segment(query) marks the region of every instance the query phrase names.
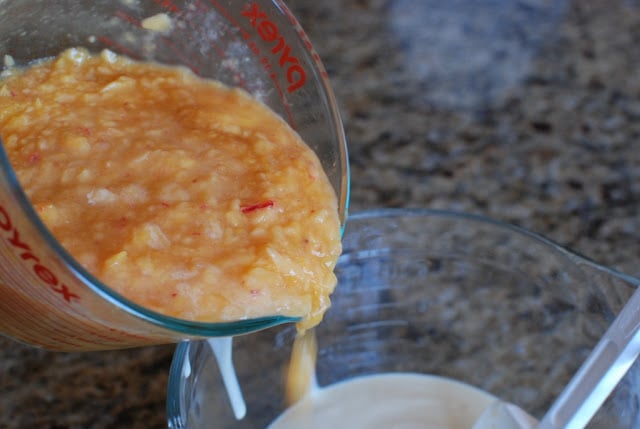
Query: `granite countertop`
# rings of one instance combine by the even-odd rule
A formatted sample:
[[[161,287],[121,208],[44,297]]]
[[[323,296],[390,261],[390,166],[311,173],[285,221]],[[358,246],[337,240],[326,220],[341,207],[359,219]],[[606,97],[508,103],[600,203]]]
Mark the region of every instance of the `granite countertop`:
[[[350,150],[352,179],[351,212],[377,207],[422,207],[457,210],[481,214],[529,228],[602,263],[632,274],[640,274],[640,173],[640,72],[640,2],[633,0],[550,1],[540,0],[469,2],[458,0],[362,0],[288,1],[326,64],[341,108]],[[172,345],[111,352],[70,354],[41,351],[0,338],[0,428],[70,429],[75,428],[165,428],[165,400]]]

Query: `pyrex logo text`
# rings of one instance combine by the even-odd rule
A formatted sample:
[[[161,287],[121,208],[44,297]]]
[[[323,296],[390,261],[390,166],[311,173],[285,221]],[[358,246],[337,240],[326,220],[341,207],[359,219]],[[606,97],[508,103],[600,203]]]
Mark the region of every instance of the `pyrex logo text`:
[[[0,230],[9,233],[6,239],[18,253],[20,257],[24,262],[29,264],[30,268],[42,282],[44,282],[50,289],[59,294],[68,302],[71,303],[73,299],[79,299],[79,296],[72,292],[65,284],[61,283],[52,271],[42,264],[40,260],[33,252],[30,246],[21,239],[19,232],[13,223],[7,211],[4,207],[0,206]]]
[[[276,24],[269,19],[266,13],[259,8],[258,4],[254,2],[245,6],[242,15],[247,18],[252,27],[256,29],[258,34],[262,40],[268,43],[276,42],[269,51],[277,57],[279,67],[286,71],[286,77],[288,84],[287,91],[291,93],[300,88],[306,83],[306,73],[298,58],[291,54],[291,48],[284,38],[281,34]]]

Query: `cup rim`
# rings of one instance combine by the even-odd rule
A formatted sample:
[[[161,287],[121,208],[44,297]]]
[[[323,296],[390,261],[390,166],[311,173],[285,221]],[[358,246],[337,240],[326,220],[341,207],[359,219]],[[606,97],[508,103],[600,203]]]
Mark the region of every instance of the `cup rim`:
[[[481,214],[452,210],[415,207],[405,208],[378,208],[360,211],[349,215],[349,220],[363,220],[375,218],[416,217],[448,218],[469,221],[489,225],[518,234],[522,236],[548,246],[565,256],[577,265],[586,265],[619,278],[637,287],[640,286],[640,278],[625,273],[601,263],[542,234],[521,226]]]

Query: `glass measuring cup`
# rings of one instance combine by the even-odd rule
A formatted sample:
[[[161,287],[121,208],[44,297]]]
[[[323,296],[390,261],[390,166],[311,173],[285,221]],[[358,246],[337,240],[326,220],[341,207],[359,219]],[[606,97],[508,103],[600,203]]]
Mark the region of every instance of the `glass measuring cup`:
[[[0,14],[0,51],[5,57],[5,65],[25,66],[35,60],[57,55],[66,48],[79,46],[97,52],[105,48],[132,58],[187,66],[199,75],[216,79],[230,86],[242,87],[283,117],[317,154],[339,198],[339,209],[343,222],[347,210],[349,178],[346,144],[339,114],[324,68],[297,21],[281,1],[132,0],[79,2],[72,0],[31,0],[3,4]],[[220,324],[201,323],[167,317],[134,304],[94,278],[66,253],[42,224],[19,185],[4,152],[0,150],[0,294],[0,332],[25,343],[56,350],[91,350],[119,348],[177,341],[186,338],[237,335],[294,320],[278,316]]]
[[[350,214],[343,238],[344,251],[336,269],[338,284],[330,310],[316,330],[318,343],[317,376],[321,388],[360,376],[393,373],[428,374],[457,380],[513,403],[540,419],[590,352],[640,282],[579,256],[533,233],[481,217],[439,211],[392,209]],[[284,376],[296,330],[284,326],[234,340],[235,367],[247,406],[247,418],[238,422],[233,415],[215,360],[206,342],[181,343],[177,348],[170,373],[167,407],[170,428],[266,428],[284,409]],[[639,425],[639,367],[633,366],[588,427],[607,429],[631,429]],[[468,429],[481,411],[468,414]],[[354,410],[366,414],[375,412]]]

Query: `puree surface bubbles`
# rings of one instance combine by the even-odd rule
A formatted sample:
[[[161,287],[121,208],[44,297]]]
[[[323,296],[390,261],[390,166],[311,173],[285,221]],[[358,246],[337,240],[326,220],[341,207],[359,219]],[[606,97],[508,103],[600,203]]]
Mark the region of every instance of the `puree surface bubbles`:
[[[133,61],[106,50],[97,56],[80,49],[69,49],[56,58],[5,73],[0,84],[0,131],[7,154],[28,197],[48,228],[67,251],[95,277],[134,302],[166,315],[195,321],[220,322],[270,315],[302,316],[301,329],[317,324],[327,308],[336,282],[333,269],[341,250],[337,198],[315,154],[282,119],[243,91],[197,77],[185,69]]]

